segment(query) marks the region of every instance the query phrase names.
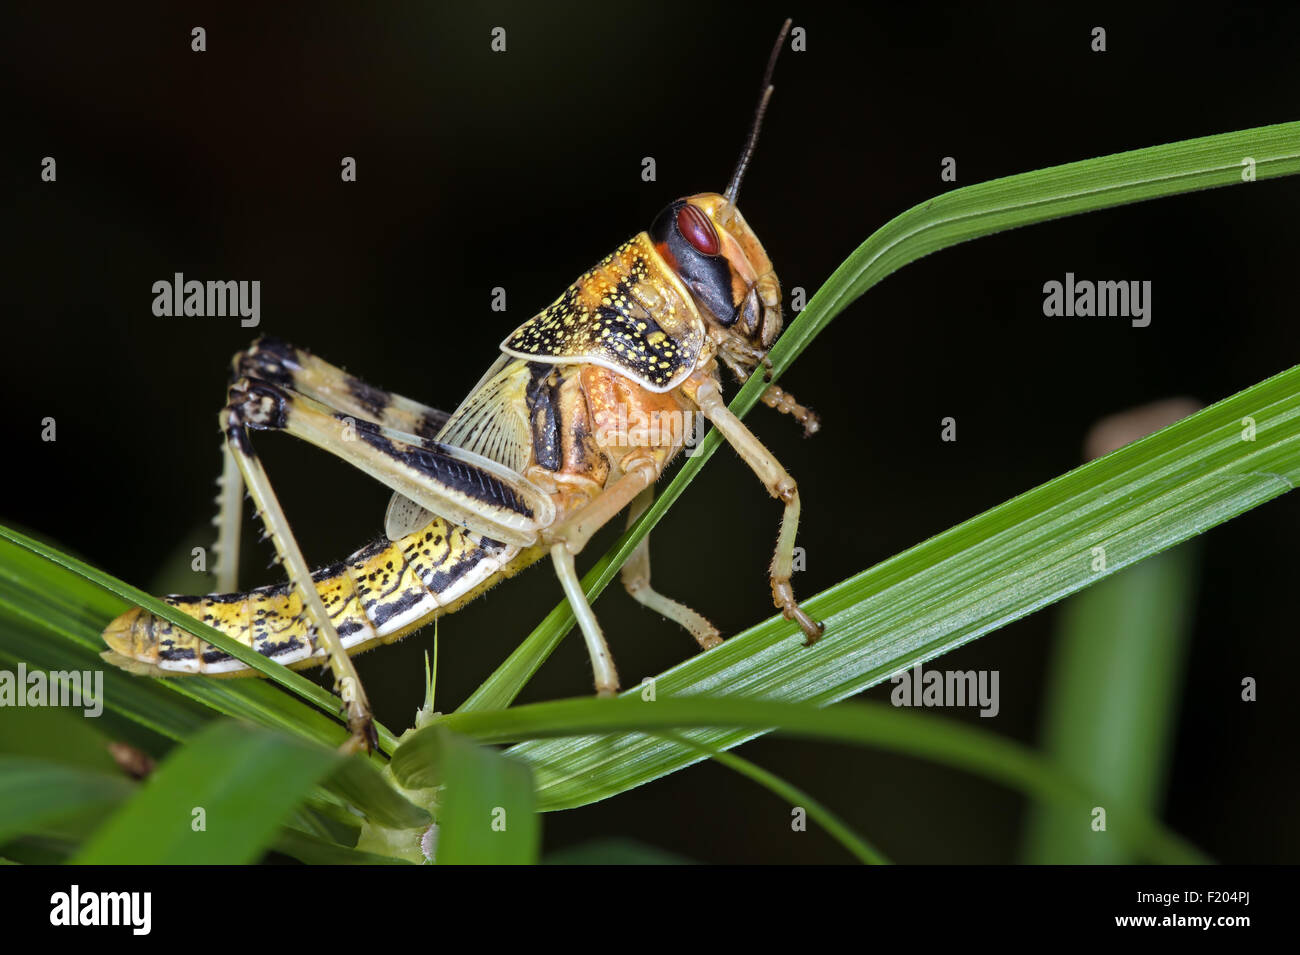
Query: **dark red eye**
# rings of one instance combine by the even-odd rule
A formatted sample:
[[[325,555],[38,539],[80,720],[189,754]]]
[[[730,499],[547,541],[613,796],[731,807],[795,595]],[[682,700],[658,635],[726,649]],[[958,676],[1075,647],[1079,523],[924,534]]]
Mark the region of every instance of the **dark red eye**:
[[[700,252],[707,255],[717,255],[721,246],[716,231],[707,216],[697,207],[688,203],[681,208],[677,216],[677,227],[681,234]]]

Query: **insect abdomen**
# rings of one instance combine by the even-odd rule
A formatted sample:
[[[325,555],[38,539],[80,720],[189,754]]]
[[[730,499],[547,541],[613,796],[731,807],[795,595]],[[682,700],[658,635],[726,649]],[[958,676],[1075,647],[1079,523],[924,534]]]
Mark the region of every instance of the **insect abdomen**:
[[[382,539],[360,549],[343,562],[314,572],[312,580],[349,655],[394,641],[443,614],[453,611],[497,582],[537,559],[541,555],[494,541],[437,518],[423,529],[392,542]],[[165,602],[285,665],[296,668],[325,664],[327,654],[307,623],[300,595],[286,583],[240,593],[163,597]],[[114,620],[102,634],[113,651],[105,657],[127,669],[163,674],[252,675],[258,673],[235,658],[138,607]]]

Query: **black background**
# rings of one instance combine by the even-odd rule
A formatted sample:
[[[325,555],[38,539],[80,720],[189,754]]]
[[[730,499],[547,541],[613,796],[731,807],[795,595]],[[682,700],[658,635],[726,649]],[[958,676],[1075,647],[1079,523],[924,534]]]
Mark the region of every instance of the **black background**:
[[[1014,5],[996,9],[630,2],[616,5],[262,5],[240,14],[223,5],[21,6],[6,16],[4,177],[9,185],[3,386],[4,522],[41,534],[123,579],[158,591],[207,589],[187,568],[190,547],[207,544],[228,358],[260,332],[296,342],[374,383],[450,410],[492,361],[500,339],[675,196],[724,188],[748,122],[763,62],[782,16],[807,29],[808,51],[782,56],[770,116],[740,202],[787,288],[815,289],[856,245],[892,216],[942,191],[940,159],[956,157],[959,185],[1152,144],[1296,119],[1296,12]],[[1297,352],[1295,278],[1300,182],[1285,179],[1161,200],[1001,234],[934,255],[891,277],[837,319],[781,381],[823,415],[823,433],[805,442],[792,423],[759,407],[748,421],[800,481],[807,566],[795,585],[809,595],[1078,464],[1084,432],[1100,416],[1175,394],[1214,402],[1290,366]],[[1294,672],[1297,500],[1287,496],[1208,533],[1166,815],[1171,825],[1222,861],[1295,861],[1297,852]],[[803,742],[760,740],[742,752],[813,792],[901,861],[1012,861],[1025,804],[995,785],[905,757]],[[701,766],[596,806],[546,817],[547,848],[625,834],[702,861],[843,861],[842,851],[818,831],[792,836],[787,806],[719,767]],[[656,584],[735,633],[771,613],[765,575],[779,510],[731,452],[714,459],[653,536]],[[309,560],[323,565],[380,533],[388,491],[319,452],[273,435],[258,445]],[[441,623],[441,708],[458,704],[561,597],[552,573],[536,569]],[[944,666],[1001,670],[1000,733],[1033,743],[1056,609],[1046,610],[945,657]],[[1082,278],[1151,280],[1153,324],[1043,318],[1041,285],[1071,270]],[[690,638],[613,590],[596,605],[628,685],[690,654]],[[233,319],[155,318],[150,286],[180,271],[188,278],[262,280],[262,326],[250,331]],[[406,727],[421,693],[426,632],[359,660],[380,719]],[[590,692],[590,670],[580,640],[570,637],[525,692],[526,701]],[[248,544],[243,585],[274,582],[267,551]],[[1238,702],[1241,676],[1267,677],[1255,706]],[[939,420],[956,416],[960,440],[940,443]],[[58,183],[39,181],[42,156],[58,159]],[[340,182],[341,157],[357,157],[359,181]],[[491,287],[507,288],[509,312],[489,310]],[[508,53],[490,52],[490,29],[507,28]],[[1090,52],[1092,27],[1107,28],[1108,51]],[[190,51],[193,26],[207,28],[207,53]],[[39,440],[44,416],[57,418],[58,442]],[[656,158],[658,181],[641,181],[643,156]]]

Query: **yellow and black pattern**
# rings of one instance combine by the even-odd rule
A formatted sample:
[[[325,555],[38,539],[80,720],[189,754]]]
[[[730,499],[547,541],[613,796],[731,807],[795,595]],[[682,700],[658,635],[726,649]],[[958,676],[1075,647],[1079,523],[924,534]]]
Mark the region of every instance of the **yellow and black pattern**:
[[[449,418],[448,414],[369,384],[320,359],[307,350],[269,336],[261,336],[247,349],[236,354],[232,362],[235,379],[246,378],[262,381],[304,395],[341,413],[377,423],[393,430],[432,440]]]
[[[705,337],[704,323],[689,296],[677,280],[669,277],[669,271],[645,232],[623,244],[566,289],[561,298],[513,332],[500,347],[508,354],[533,361],[600,364],[626,375],[653,391],[664,392],[676,386],[694,371]]]
[[[344,561],[312,573],[314,584],[347,652],[351,655],[396,640],[461,605],[541,556],[540,549],[520,550],[474,533],[438,518],[424,528],[396,541],[379,540],[361,549]],[[298,593],[288,583],[232,594],[163,597],[166,602],[261,653],[293,668],[325,664],[325,650],[315,640]],[[112,651],[105,657],[129,669],[161,675],[193,674],[243,676],[257,673],[235,658],[137,607],[116,619],[103,634]]]

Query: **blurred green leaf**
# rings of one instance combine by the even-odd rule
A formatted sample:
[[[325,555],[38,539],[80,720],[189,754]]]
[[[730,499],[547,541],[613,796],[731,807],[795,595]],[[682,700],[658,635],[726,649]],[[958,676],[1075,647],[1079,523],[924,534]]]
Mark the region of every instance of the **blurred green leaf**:
[[[1045,756],[1101,794],[1109,815],[1109,800],[1152,814],[1158,813],[1168,763],[1194,599],[1197,549],[1191,542],[1114,576],[1070,599],[1065,606],[1047,685],[1044,748]],[[1023,858],[1034,864],[1122,864],[1134,861],[1129,847],[1092,828],[1092,814],[1071,813],[1061,807],[1039,804],[1031,812]]]
[[[81,710],[47,706],[43,707],[7,707],[0,721],[0,753],[51,760],[60,764],[113,774],[118,772],[117,765],[109,751],[110,740],[99,731],[97,720],[85,717]]]
[[[436,857],[437,864],[530,864],[537,861],[540,842],[540,824],[537,815],[530,767],[495,750],[482,747],[435,725],[417,732],[418,743],[404,742],[397,751],[407,751],[408,759],[400,767],[395,759],[391,766],[398,783],[409,790],[444,786],[440,796]]]
[[[335,752],[291,737],[221,721],[211,724],[170,755],[147,780],[138,793],[91,838],[74,861],[85,864],[239,864],[256,860],[274,841],[281,823],[320,779],[333,769],[340,758]],[[201,810],[205,828],[196,832],[194,810]]]
[[[89,810],[104,810],[126,800],[136,787],[127,779],[28,757],[0,755],[0,846],[14,836],[39,832],[50,824]]]

